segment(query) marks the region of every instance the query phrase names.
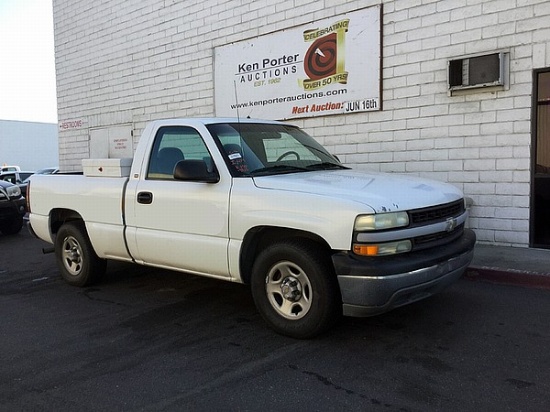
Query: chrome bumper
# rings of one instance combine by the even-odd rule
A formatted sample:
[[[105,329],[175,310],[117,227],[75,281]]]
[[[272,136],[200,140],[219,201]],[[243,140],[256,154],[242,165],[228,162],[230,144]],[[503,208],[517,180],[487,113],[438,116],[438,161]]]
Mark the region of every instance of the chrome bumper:
[[[388,273],[382,268],[381,273],[369,274],[372,270],[372,265],[367,265],[363,273],[359,262],[355,262],[351,265],[336,265],[338,280],[342,297],[344,315],[360,317],[372,316],[386,312],[398,307],[426,298],[439,292],[458,280],[462,276],[473,259],[475,239],[475,234],[468,229],[462,238],[454,245],[450,246],[453,252],[448,257],[449,251],[439,249],[438,253],[430,252],[439,255],[436,259],[426,260],[424,267],[418,267],[419,259],[410,259],[415,261],[410,270],[403,270],[396,273]],[[407,264],[398,265],[403,269]],[[425,251],[423,255],[430,256]]]

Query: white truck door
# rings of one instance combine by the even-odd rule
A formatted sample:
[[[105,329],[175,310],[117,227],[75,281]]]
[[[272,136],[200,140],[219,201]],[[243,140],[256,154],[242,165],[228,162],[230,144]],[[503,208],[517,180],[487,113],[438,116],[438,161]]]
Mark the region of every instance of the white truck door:
[[[178,161],[186,159],[204,160],[210,170],[214,168],[212,157],[199,132],[191,126],[165,126],[158,130],[153,145],[146,173],[142,178],[129,184],[127,191],[126,202],[134,202],[125,208],[128,212],[126,217],[128,245],[134,258],[141,263],[224,278],[229,277],[227,250],[228,242],[228,221],[229,197],[231,181],[226,178],[214,183],[191,182],[175,180],[173,176],[174,167]]]

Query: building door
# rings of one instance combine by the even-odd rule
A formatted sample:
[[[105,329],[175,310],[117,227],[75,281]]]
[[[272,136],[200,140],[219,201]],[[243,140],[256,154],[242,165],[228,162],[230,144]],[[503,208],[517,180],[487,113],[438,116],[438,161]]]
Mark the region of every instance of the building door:
[[[550,249],[550,68],[535,71],[534,76],[532,132],[532,172],[530,228],[530,245],[534,247]]]

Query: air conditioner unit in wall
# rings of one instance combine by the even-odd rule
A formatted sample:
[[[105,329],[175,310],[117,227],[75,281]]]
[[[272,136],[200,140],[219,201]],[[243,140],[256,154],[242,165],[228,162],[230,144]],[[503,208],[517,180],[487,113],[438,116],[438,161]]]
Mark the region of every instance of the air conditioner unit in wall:
[[[448,66],[448,82],[449,90],[459,90],[497,86],[504,86],[507,60],[508,53],[496,53],[465,58],[450,60]]]

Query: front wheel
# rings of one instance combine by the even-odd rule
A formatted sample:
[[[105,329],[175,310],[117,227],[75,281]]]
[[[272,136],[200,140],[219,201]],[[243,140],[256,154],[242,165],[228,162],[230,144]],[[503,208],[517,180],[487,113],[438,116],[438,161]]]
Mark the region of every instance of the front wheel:
[[[278,333],[296,338],[311,338],[325,331],[334,324],[341,314],[340,293],[328,254],[320,251],[319,245],[306,240],[295,239],[282,242],[272,245],[260,253],[253,266],[252,272],[251,287],[254,300],[257,307],[264,320]]]
[[[106,261],[98,257],[95,252],[88,237],[84,224],[80,222],[70,222],[62,225],[58,232],[55,243],[55,251],[57,264],[63,278],[68,283],[74,286],[84,287],[92,284],[98,281],[104,273],[106,268]]]
[[[23,217],[19,216],[18,216],[13,219],[13,220],[6,222],[1,225],[0,226],[0,232],[1,232],[5,235],[14,235],[20,232],[23,226]]]

